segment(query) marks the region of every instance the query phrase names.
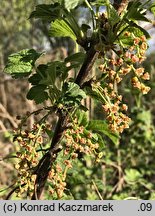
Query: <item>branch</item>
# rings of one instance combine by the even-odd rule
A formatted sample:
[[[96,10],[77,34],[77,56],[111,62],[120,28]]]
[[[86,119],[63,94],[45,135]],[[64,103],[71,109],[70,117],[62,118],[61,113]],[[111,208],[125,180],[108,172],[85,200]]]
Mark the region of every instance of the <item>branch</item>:
[[[69,120],[68,117],[68,112],[72,111],[72,108],[67,112],[59,113],[59,119],[58,119],[54,134],[49,151],[43,156],[39,163],[35,172],[36,176],[37,175],[36,179],[34,192],[32,198],[33,199],[40,199],[43,190],[48,177],[49,172],[51,169],[52,165],[56,159],[57,158],[57,154],[62,150],[62,148],[59,143],[62,137],[67,125]],[[82,89],[82,84],[84,83],[90,72],[98,55],[97,51],[94,49],[94,45],[93,44],[92,46],[93,42],[90,47],[86,54],[86,57],[82,66],[76,78],[75,83],[79,85]],[[118,11],[119,15],[124,9],[128,3],[128,0],[124,0],[120,1],[116,0],[118,1],[114,1],[114,5],[115,9]]]
[[[21,187],[25,186],[27,184],[25,183],[20,186],[19,185],[13,188],[6,197],[5,200],[9,200],[12,195],[15,191]],[[13,184],[9,187],[11,187],[15,184]]]
[[[53,163],[56,159],[57,158],[57,154],[62,150],[62,148],[59,143],[62,137],[68,123],[68,115],[67,113],[72,111],[72,108],[66,112],[58,114],[60,115],[58,120],[57,123],[54,134],[49,151],[43,156],[38,165],[37,168],[34,173],[37,175],[36,179],[34,192],[32,198],[33,200],[40,199],[41,195],[48,177],[49,172],[51,169]],[[92,68],[96,59],[98,54],[95,50],[93,46],[87,51],[86,56],[86,57],[82,66],[79,72],[75,81],[75,83],[79,85],[81,88],[82,84],[88,75]]]
[[[75,81],[75,83],[79,85],[81,88],[82,84],[88,75],[91,70],[98,55],[98,54],[94,48],[95,47],[91,47],[88,51],[86,57],[86,58],[79,72]]]

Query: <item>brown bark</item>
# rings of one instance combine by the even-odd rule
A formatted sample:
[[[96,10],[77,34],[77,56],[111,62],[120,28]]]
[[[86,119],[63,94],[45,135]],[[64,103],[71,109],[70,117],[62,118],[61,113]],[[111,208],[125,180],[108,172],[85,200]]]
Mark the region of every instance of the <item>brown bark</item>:
[[[36,170],[35,173],[37,176],[35,184],[35,189],[33,194],[32,199],[40,199],[43,190],[48,177],[49,171],[51,170],[52,164],[56,159],[57,155],[61,150],[61,145],[60,147],[59,143],[66,128],[68,121],[68,117],[67,113],[60,113],[60,114],[56,127],[54,134],[49,151],[46,153],[40,161]],[[75,81],[75,83],[82,87],[82,85],[88,76],[93,66],[98,54],[94,48],[94,45],[91,45],[89,50],[87,51],[85,60],[79,72]],[[128,0],[124,0],[120,1],[121,0],[115,0],[113,5],[118,12],[120,14],[128,4]]]
[[[49,151],[43,156],[38,165],[36,171],[35,169],[35,174],[37,175],[36,179],[34,192],[32,197],[31,199],[33,200],[40,199],[41,195],[48,177],[49,171],[51,170],[52,164],[56,159],[58,152],[62,151],[61,150],[61,146],[59,144],[60,141],[66,128],[68,121],[68,117],[67,113],[60,113],[59,119],[58,119],[54,134]],[[97,58],[98,53],[95,51],[94,47],[92,47],[87,51],[86,56],[86,57],[82,66],[79,72],[75,81],[75,83],[79,85],[81,88],[82,84],[88,75],[92,68],[96,58]]]

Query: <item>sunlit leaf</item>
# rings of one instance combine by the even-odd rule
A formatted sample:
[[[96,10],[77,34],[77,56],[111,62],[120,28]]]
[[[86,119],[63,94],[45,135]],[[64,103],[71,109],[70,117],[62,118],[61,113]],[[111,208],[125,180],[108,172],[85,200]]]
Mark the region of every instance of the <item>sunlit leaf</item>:
[[[37,5],[35,11],[32,12],[29,18],[40,18],[40,19],[48,21],[48,22],[53,21],[56,19],[60,18],[62,15],[62,9],[59,3],[54,3],[56,4],[43,4]]]
[[[8,60],[6,66],[4,70],[4,72],[10,74],[14,77],[16,78],[21,77],[27,76],[31,73],[34,66],[35,62],[42,54],[37,52],[33,49],[26,49],[17,53],[11,54],[8,58]]]
[[[84,0],[64,0],[64,5],[67,10],[69,10],[73,9],[80,3],[84,2]]]
[[[124,26],[125,30],[126,31],[127,31],[133,34],[134,34],[135,37],[140,37],[144,35],[145,35],[145,36],[148,40],[150,37],[149,33],[143,28],[135,23],[130,23],[130,26],[126,29]],[[134,42],[133,39],[132,35],[127,36],[123,34],[125,33],[122,30],[122,34],[119,37],[119,39],[124,46],[132,46]]]
[[[76,40],[76,36],[70,26],[63,20],[60,20],[58,19],[53,22],[52,23],[49,31],[49,35],[52,37],[71,37],[75,42]]]

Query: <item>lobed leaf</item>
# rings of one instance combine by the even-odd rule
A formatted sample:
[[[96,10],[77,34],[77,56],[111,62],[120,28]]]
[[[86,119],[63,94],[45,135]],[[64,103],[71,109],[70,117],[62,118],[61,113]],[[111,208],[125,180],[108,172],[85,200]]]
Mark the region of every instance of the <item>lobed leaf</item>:
[[[27,76],[31,73],[33,68],[36,61],[42,54],[37,52],[33,49],[26,49],[16,53],[12,54],[8,57],[8,61],[5,68],[4,67],[4,72],[10,74],[14,77],[16,78],[21,77]]]
[[[134,184],[142,178],[142,175],[138,170],[134,169],[130,168],[132,169],[126,169],[125,172],[126,176],[125,174],[125,179],[128,184]]]
[[[53,22],[52,23],[49,31],[49,35],[52,37],[68,37],[72,38],[75,42],[76,40],[76,36],[73,30],[72,29],[64,20],[57,19]]]
[[[98,132],[103,134],[107,136],[111,139],[114,144],[117,144],[119,139],[119,135],[115,133],[112,133],[108,127],[107,123],[105,121],[101,120],[91,120],[89,123],[89,125],[87,127],[88,130],[90,130]]]
[[[59,102],[65,105],[80,105],[82,99],[86,97],[86,96],[85,92],[81,89],[80,88],[76,83],[70,82],[65,82],[62,89],[62,97],[61,97]]]
[[[145,35],[145,36],[148,40],[150,37],[149,33],[143,28],[134,22],[130,21],[127,21],[127,22],[129,25],[128,29],[126,30],[134,34],[136,36],[134,37],[139,37]]]
[[[38,85],[42,79],[46,77],[46,72],[45,74],[47,67],[47,65],[42,64],[37,67],[37,72],[31,76],[28,80],[32,85]]]
[[[52,22],[50,21],[54,21],[54,20],[59,18],[62,17],[63,11],[61,5],[58,3],[54,3],[56,4],[43,4],[37,5],[35,11],[32,12],[29,18],[39,18],[45,21]]]
[[[86,96],[85,92],[81,89],[80,88],[77,84],[72,82],[69,82],[64,84],[64,90],[66,88],[65,94],[71,97],[79,97],[80,95],[81,98],[85,98]]]
[[[111,4],[109,7],[109,20],[111,25],[113,26],[120,21],[120,17],[115,9]]]
[[[145,36],[148,40],[150,37],[149,33],[144,29],[140,26],[133,22],[129,24],[131,25],[126,29],[124,26],[125,31],[132,32],[130,33],[134,34],[135,37],[140,37],[144,35],[145,35]],[[124,33],[122,30],[122,34],[119,37],[119,39],[124,46],[132,46],[133,44],[133,38],[132,36],[128,36],[128,37],[123,34]]]
[[[146,18],[145,14],[146,15],[144,8],[142,7],[142,3],[138,0],[130,2],[129,3],[127,9],[128,13],[127,11],[126,18],[129,20],[131,20],[136,21],[134,20],[142,21],[151,22]]]
[[[84,0],[64,0],[64,5],[67,10],[69,10],[73,9],[77,6],[79,5],[77,4],[84,2]]]
[[[32,100],[34,100],[36,103],[37,104],[41,103],[48,99],[48,95],[46,91],[45,92],[46,86],[42,85],[36,85],[38,86],[33,86],[29,91],[27,94],[27,99]]]
[[[88,124],[89,123],[88,118],[88,113],[79,109],[79,110],[76,111],[76,116],[78,120],[78,124],[81,126],[82,126],[86,127]]]

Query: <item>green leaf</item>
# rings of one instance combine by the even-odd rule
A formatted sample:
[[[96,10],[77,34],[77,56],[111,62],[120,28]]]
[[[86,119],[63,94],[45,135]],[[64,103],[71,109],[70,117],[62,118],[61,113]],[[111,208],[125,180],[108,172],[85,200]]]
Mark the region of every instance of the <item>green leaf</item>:
[[[155,17],[155,3],[152,4],[150,10],[151,8],[151,11],[154,15]]]
[[[72,82],[69,82],[64,84],[64,89],[66,89],[65,93],[67,96],[76,98],[77,97],[85,98],[86,96],[85,92],[81,89],[80,88],[77,84]]]
[[[92,5],[101,6],[109,5],[111,3],[107,0],[98,0],[96,1],[91,3]]]
[[[42,85],[36,85],[38,86],[33,86],[29,91],[27,95],[27,99],[32,100],[34,100],[36,103],[37,104],[41,103],[48,99],[48,95],[46,91],[45,93],[46,86]]]
[[[51,65],[54,65],[55,69],[55,74],[56,72],[55,76],[55,80],[56,78],[58,79],[62,81],[63,81],[67,78],[68,74],[68,67],[67,69],[66,64],[65,62],[55,61],[56,62],[52,62]],[[50,67],[50,64],[47,70],[47,73],[53,75],[51,74],[52,72],[52,71]]]
[[[133,34],[134,34],[135,37],[140,37],[144,35],[145,35],[145,36],[148,40],[150,37],[149,33],[144,29],[135,23],[131,22],[133,23],[129,22],[130,27],[129,27],[126,29],[124,25],[123,29],[124,27],[125,31],[131,32]],[[122,32],[122,33],[119,37],[119,39],[124,46],[132,46],[134,43],[132,35],[127,37],[127,36],[124,35],[124,32]]]
[[[64,81],[66,78],[68,74],[69,69],[66,67],[66,63],[58,61],[53,61],[55,62],[49,63],[46,65],[42,64],[37,67],[37,72],[29,78],[29,82],[33,85],[41,84],[46,85],[58,85],[59,88],[60,86],[60,81]]]
[[[92,28],[90,26],[86,24],[82,24],[81,27],[81,29],[86,36],[88,30]]]
[[[120,21],[120,17],[115,9],[111,4],[109,7],[109,20],[111,25],[113,26]]]
[[[8,61],[4,70],[5,73],[9,73],[10,74],[14,77],[16,78],[21,77],[27,76],[31,73],[34,66],[35,62],[42,54],[43,53],[38,53],[33,49],[29,49],[31,50],[25,49],[27,50],[23,50],[17,53],[12,54],[8,57]]]
[[[78,108],[80,110],[86,112],[88,111],[88,108],[85,106],[81,104],[80,104]]]
[[[98,141],[98,134],[96,133],[92,133],[92,138],[91,139],[93,143],[99,142]]]
[[[91,120],[89,123],[89,124],[86,129],[89,130],[90,130],[101,133],[105,135],[111,139],[114,144],[118,144],[119,136],[118,134],[114,133],[112,133],[108,127],[107,123],[105,121],[101,120]]]
[[[45,131],[49,138],[52,139],[54,132],[53,131],[46,128]]]
[[[92,90],[92,87],[86,86],[85,89],[87,95],[88,95],[92,98],[99,101],[103,102],[103,98],[102,100],[101,95],[99,95],[96,91]]]
[[[134,33],[136,37],[141,37],[139,36],[146,35],[144,36],[148,39],[150,39],[150,34],[147,32],[149,31],[147,31],[143,28],[135,23],[132,25],[134,26],[136,30],[135,29]],[[137,30],[137,35],[136,33]]]
[[[53,62],[49,64],[48,63],[48,67],[46,71],[46,72],[48,83],[48,84],[52,84],[58,85],[58,88],[59,87],[61,86],[57,84],[59,83],[57,82],[60,81],[58,82],[63,81],[67,78],[68,74],[68,68],[67,68],[65,63],[63,62],[57,61],[55,61]]]
[[[71,37],[75,42],[76,40],[76,34],[75,36],[74,32],[68,24],[63,20],[58,19],[53,22],[52,23],[49,31],[49,35],[52,37]]]
[[[86,54],[82,52],[78,52],[78,53],[73,54],[69,56],[65,59],[65,62],[68,63],[70,62],[72,64],[78,63],[76,64],[81,65],[83,62],[85,58]]]
[[[62,89],[62,96],[59,101],[59,102],[65,105],[71,105],[69,106],[76,105],[80,105],[82,99],[86,97],[86,96],[85,92],[81,89],[80,88],[76,83],[70,82],[65,82]]]
[[[36,85],[40,82],[41,78],[40,74],[36,73],[34,74],[28,79],[29,83],[33,84],[31,85]]]
[[[38,71],[36,73],[31,76],[28,80],[32,85],[38,85],[42,79],[46,77],[46,72],[45,74],[47,67],[47,65],[42,64],[38,66],[36,71]]]
[[[77,6],[79,5],[77,4],[84,2],[84,0],[64,0],[64,5],[67,10],[69,10],[73,9]]]
[[[99,151],[102,151],[105,147],[106,143],[105,145],[105,142],[100,134],[97,134],[98,138],[99,147]]]
[[[45,20],[49,22],[53,21],[61,17],[62,17],[63,11],[61,5],[58,3],[54,3],[56,4],[43,4],[37,5],[35,11],[32,12],[29,18],[39,18],[43,20]]]
[[[51,88],[50,86],[49,92],[50,94],[50,98],[52,102],[52,104],[56,103],[54,102],[57,101],[61,95],[61,90],[59,90],[54,84]]]
[[[130,37],[128,37],[121,35],[119,38],[119,40],[124,47],[128,46],[132,46],[133,44],[133,38],[129,36]]]
[[[88,118],[88,113],[81,110],[77,110],[76,112],[76,116],[78,120],[78,124],[81,126],[82,126],[86,127],[88,124],[89,123]]]
[[[142,112],[139,112],[137,115],[137,120],[141,122],[145,125],[151,125],[151,114],[150,110],[146,111],[147,110],[142,110]]]
[[[126,176],[125,174],[125,179],[128,184],[134,184],[142,178],[142,175],[138,170],[134,169],[126,169],[125,172]]]
[[[55,85],[56,79],[58,76],[59,78],[59,74],[56,73],[56,66],[55,62],[51,62],[53,63],[48,64],[48,66],[45,72],[46,75],[44,79],[43,77],[40,82],[40,84],[47,85],[47,86],[50,85]]]
[[[142,7],[142,3],[141,2],[136,0],[136,1],[129,2],[127,9],[127,11],[128,11],[126,15],[125,15],[127,19],[135,21],[135,20],[142,21],[151,22],[145,17],[146,13],[145,14],[146,10]]]
[[[129,27],[125,30],[128,31],[134,34],[136,36],[134,37],[139,37],[145,35],[145,36],[148,40],[150,37],[149,33],[143,28],[134,22],[132,21],[128,21],[127,19],[127,23],[129,24]]]

